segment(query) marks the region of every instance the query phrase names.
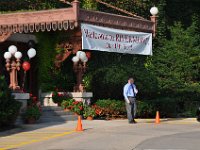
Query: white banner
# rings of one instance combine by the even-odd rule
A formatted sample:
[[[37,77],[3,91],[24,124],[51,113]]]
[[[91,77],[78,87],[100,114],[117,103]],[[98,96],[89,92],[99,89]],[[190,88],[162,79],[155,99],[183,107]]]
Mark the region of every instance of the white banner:
[[[86,24],[81,24],[82,36],[82,49],[92,50],[103,51],[111,52],[124,53],[134,54],[147,55],[152,55],[152,34],[150,33],[136,32],[131,31],[121,30],[110,28]]]

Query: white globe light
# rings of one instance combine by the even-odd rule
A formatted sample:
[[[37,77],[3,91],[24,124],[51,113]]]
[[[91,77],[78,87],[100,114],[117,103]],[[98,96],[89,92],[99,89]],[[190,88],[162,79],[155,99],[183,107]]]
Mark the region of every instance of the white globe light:
[[[154,8],[153,6],[150,10],[150,13],[154,16],[158,14],[158,8],[154,6]]]
[[[34,48],[30,48],[27,53],[29,58],[30,59],[34,57],[35,57],[36,53],[36,50]]]
[[[5,52],[4,55],[5,60],[6,59],[10,59],[12,55],[10,52]]]
[[[73,62],[75,63],[79,61],[79,58],[76,56],[75,55],[72,59]]]
[[[20,59],[21,59],[22,55],[22,53],[18,51],[15,53],[15,58]]]
[[[88,59],[86,56],[84,60],[82,60],[85,64],[88,60]]]
[[[12,46],[9,46],[8,50],[12,55],[16,54],[14,53],[17,52],[17,47],[14,45],[10,45]]]
[[[79,58],[83,61],[86,57],[86,53],[85,52],[81,52],[79,55]]]
[[[80,57],[80,53],[82,53],[82,51],[78,51],[76,54],[76,56],[80,58],[79,55]]]

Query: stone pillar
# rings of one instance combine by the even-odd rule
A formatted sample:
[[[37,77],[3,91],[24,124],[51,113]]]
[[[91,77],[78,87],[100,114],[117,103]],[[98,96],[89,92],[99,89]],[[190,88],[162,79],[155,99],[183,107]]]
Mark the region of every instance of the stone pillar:
[[[73,11],[74,11],[74,15],[75,19],[74,17],[75,21],[75,27],[79,26],[78,25],[79,13],[80,7],[79,9],[80,5],[78,0],[74,0],[72,3]]]
[[[24,112],[22,111],[26,110],[27,106],[27,100],[31,98],[30,97],[29,93],[12,93],[12,94],[14,97],[14,99],[22,103],[22,105],[20,111],[20,112]]]

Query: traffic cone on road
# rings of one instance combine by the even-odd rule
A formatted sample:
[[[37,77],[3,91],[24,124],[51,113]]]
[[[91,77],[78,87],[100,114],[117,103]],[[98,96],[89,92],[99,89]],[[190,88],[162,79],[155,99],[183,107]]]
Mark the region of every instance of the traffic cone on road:
[[[157,110],[156,115],[155,123],[158,124],[160,123],[160,119],[159,110],[158,112]]]
[[[76,131],[83,131],[82,125],[81,116],[79,114],[78,119],[78,121]]]

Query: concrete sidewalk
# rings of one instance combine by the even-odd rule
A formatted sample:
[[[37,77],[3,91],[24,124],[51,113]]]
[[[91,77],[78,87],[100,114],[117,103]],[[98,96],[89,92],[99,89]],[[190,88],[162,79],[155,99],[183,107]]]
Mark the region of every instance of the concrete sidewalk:
[[[43,123],[39,124],[25,125],[25,124],[18,126],[14,129],[6,131],[0,133],[0,150],[4,150],[8,149],[17,148],[25,146],[32,144],[39,143],[54,139],[63,137],[64,136],[77,136],[77,132],[75,132],[75,129],[77,125],[77,121],[70,121],[62,123],[60,122]],[[130,125],[126,119],[122,120],[108,120],[110,121],[102,120],[96,120],[90,121],[86,120],[82,120],[83,129],[85,129],[84,133],[85,132],[88,133],[93,132],[98,135],[98,131],[100,131],[106,129],[122,128],[127,127],[129,128]],[[161,121],[160,125],[167,125],[167,124],[179,126],[180,125],[196,125],[200,124],[200,123],[196,121],[196,118],[181,118],[177,119],[173,118],[174,119],[170,118],[166,119],[161,119]],[[150,126],[154,125],[154,123],[155,119],[136,119],[137,123],[138,121],[137,127],[141,126],[146,126],[149,124]]]

